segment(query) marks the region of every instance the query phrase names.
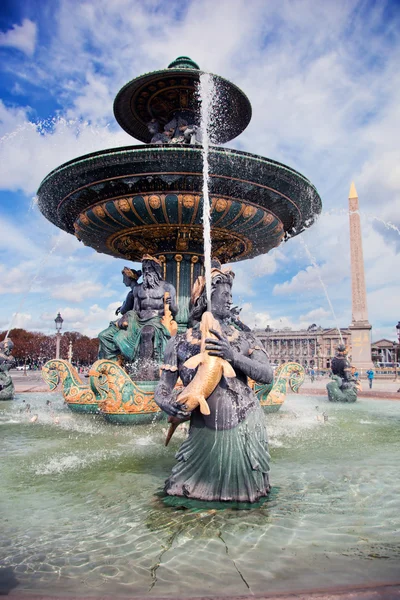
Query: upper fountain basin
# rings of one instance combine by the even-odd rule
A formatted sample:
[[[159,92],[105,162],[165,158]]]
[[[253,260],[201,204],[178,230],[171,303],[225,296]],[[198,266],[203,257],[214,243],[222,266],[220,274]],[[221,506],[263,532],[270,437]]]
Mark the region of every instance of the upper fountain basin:
[[[199,87],[199,82],[202,72],[197,64],[188,57],[178,57],[168,68],[144,74],[127,83],[118,93],[114,102],[114,114],[118,123],[128,134],[145,143],[150,143],[153,134],[149,132],[148,123],[154,119],[161,126],[161,130],[175,116],[179,115],[189,123],[199,125],[200,108]],[[252,112],[250,102],[244,92],[235,85],[221,76],[209,74],[213,78],[215,96],[214,101],[218,107],[218,126],[215,131],[209,132],[212,142],[216,144],[223,144],[239,135],[247,126],[251,119]]]
[[[68,162],[54,170],[43,180],[38,191],[38,205],[43,214],[54,224],[68,232],[73,233],[86,244],[101,252],[138,261],[145,253],[152,252],[156,255],[174,252],[203,253],[202,203],[203,163],[201,146],[170,145],[145,145],[116,148],[86,155]],[[213,146],[209,153],[213,254],[225,262],[250,258],[267,252],[281,242],[285,235],[295,236],[311,225],[322,208],[321,199],[311,182],[295,170],[275,161],[248,153]]]

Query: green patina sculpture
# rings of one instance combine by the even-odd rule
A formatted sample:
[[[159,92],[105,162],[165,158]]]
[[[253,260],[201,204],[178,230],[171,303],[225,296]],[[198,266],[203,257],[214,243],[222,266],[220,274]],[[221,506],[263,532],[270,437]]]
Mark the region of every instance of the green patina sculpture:
[[[155,378],[155,373],[162,358],[167,343],[171,336],[168,324],[163,321],[167,306],[173,318],[177,313],[176,294],[174,286],[163,279],[161,272],[161,263],[153,257],[145,255],[142,262],[143,276],[143,283],[138,284],[137,279],[131,278],[131,298],[128,302],[129,295],[120,311],[123,315],[118,321],[110,323],[109,327],[99,334],[100,345],[99,350],[99,359],[112,360],[118,361],[120,356],[131,362],[140,362],[140,366],[136,365],[137,378],[141,380],[151,380]],[[125,272],[124,277],[129,278]]]
[[[357,395],[359,388],[359,382],[352,376],[350,363],[347,359],[347,348],[343,345],[339,345],[337,349],[337,355],[331,360],[332,381],[327,384],[328,399],[332,402],[355,402],[357,399]]]
[[[224,375],[206,400],[210,414],[205,414],[204,406],[197,406],[188,411],[188,404],[182,405],[174,389],[179,375],[185,389],[197,376],[197,371],[185,362],[202,352],[203,342],[199,329],[199,324],[206,309],[205,285],[201,282],[194,288],[191,320],[198,323],[185,334],[179,334],[168,343],[165,353],[160,382],[155,391],[155,402],[168,414],[172,425],[190,419],[189,435],[176,456],[178,461],[166,483],[165,490],[167,496],[189,499],[225,502],[254,503],[266,497],[270,490],[268,441],[263,412],[258,399],[248,383],[248,378],[267,385],[273,382],[273,372],[266,354],[252,334],[238,329],[232,320],[231,305],[231,291],[234,274],[230,271],[213,268],[212,273],[211,310],[221,333],[210,329],[214,337],[205,339],[205,353],[228,362],[236,376]],[[205,373],[205,381],[212,375]]]
[[[8,338],[1,342],[0,343],[0,400],[11,400],[14,396],[14,385],[11,377],[8,372],[14,364],[15,360],[11,353],[14,346],[13,342]]]

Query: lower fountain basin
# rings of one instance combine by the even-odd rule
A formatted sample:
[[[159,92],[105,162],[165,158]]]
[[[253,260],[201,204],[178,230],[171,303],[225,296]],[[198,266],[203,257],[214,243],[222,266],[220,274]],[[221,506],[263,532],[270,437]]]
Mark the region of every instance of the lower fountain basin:
[[[398,499],[400,494],[398,467],[400,460],[400,402],[367,398],[350,405],[329,403],[326,397],[288,395],[279,413],[265,415],[270,439],[272,493],[265,505],[246,511],[206,507],[192,511],[167,508],[158,494],[175,461],[174,456],[185,433],[177,431],[167,449],[164,445],[166,423],[157,423],[129,428],[113,428],[96,415],[77,415],[70,412],[59,394],[22,394],[13,401],[0,403],[0,481],[0,502],[3,520],[0,542],[0,561],[10,576],[2,586],[16,586],[13,593],[89,596],[140,596],[157,597],[246,595],[343,586],[397,581],[400,552]],[[317,418],[324,412],[329,416],[326,423]],[[26,402],[30,404],[30,413],[25,412]],[[52,400],[51,408],[45,405],[48,398]]]

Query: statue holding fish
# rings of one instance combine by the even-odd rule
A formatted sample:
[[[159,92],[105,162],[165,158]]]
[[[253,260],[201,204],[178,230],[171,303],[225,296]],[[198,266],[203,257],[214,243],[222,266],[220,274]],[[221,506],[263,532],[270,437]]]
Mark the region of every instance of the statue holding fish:
[[[178,461],[165,485],[165,493],[169,496],[211,501],[249,503],[258,502],[270,492],[268,442],[264,416],[258,400],[248,383],[248,379],[267,384],[273,381],[273,372],[266,354],[252,334],[237,325],[237,315],[232,310],[232,288],[234,273],[219,266],[212,268],[211,312],[207,310],[205,287],[203,278],[199,278],[194,285],[191,302],[191,322],[196,324],[184,334],[178,334],[168,342],[165,352],[161,378],[155,392],[155,401],[169,416],[170,426],[169,439],[178,423],[190,420],[189,434],[176,455]],[[179,376],[182,380],[183,389],[174,389]]]

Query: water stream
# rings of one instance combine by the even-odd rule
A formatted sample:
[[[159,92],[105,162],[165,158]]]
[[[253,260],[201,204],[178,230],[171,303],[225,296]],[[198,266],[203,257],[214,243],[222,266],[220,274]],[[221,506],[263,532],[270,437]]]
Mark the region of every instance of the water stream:
[[[209,156],[210,130],[212,122],[212,111],[213,101],[215,94],[215,88],[212,76],[208,73],[204,73],[200,76],[199,93],[201,109],[200,119],[200,123],[202,134],[203,180],[203,226],[204,248],[204,259],[207,302],[207,310],[211,312],[211,254],[212,250],[211,239],[211,221],[210,208],[209,185]]]
[[[342,345],[343,343],[343,338],[333,306],[329,296],[327,288],[322,278],[319,267],[315,259],[311,253],[304,239],[300,235],[300,240],[306,252],[313,267],[314,267],[321,285],[326,297],[329,306],[340,338]]]

